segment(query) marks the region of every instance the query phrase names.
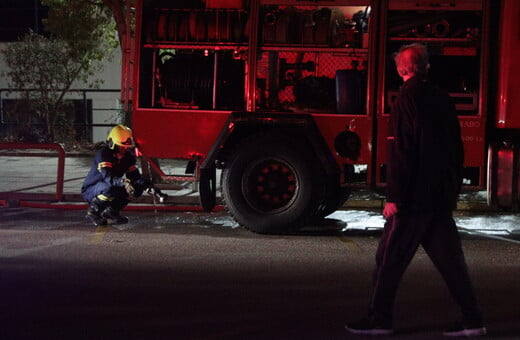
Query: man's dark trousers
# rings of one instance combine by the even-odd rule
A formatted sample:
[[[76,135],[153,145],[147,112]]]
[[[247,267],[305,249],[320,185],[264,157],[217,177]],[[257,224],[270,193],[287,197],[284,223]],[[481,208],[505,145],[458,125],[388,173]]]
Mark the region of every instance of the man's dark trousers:
[[[384,324],[392,323],[392,311],[399,282],[417,250],[419,245],[422,246],[445,281],[453,298],[460,308],[462,316],[462,322],[466,324],[481,323],[482,318],[465,261],[460,239],[451,211],[443,211],[441,212],[400,212],[389,218],[385,224],[383,234],[380,241],[376,255],[376,266],[373,279],[373,293],[370,306],[370,314],[375,320]]]

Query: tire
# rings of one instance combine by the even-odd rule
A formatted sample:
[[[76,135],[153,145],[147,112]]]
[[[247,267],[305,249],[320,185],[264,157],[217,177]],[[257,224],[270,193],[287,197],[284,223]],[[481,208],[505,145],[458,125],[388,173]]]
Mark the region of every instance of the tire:
[[[227,209],[239,224],[252,231],[263,234],[284,233],[295,231],[303,226],[311,210],[315,188],[311,166],[311,161],[304,156],[303,148],[285,138],[256,137],[243,142],[233,154],[222,174],[222,192]]]
[[[333,188],[329,188],[328,194],[325,198],[317,211],[311,218],[311,223],[319,223],[325,219],[325,217],[331,214],[339,209],[347,200],[350,195],[351,189],[347,187],[340,187],[337,185]]]

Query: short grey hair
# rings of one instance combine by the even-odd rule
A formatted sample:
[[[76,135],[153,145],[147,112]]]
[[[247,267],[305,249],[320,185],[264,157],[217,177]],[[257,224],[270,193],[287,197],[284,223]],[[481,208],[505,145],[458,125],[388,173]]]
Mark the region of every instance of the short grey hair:
[[[394,60],[396,64],[397,70],[400,75],[426,75],[429,67],[428,54],[426,47],[422,44],[416,43],[411,44],[402,46],[399,50],[394,56]]]

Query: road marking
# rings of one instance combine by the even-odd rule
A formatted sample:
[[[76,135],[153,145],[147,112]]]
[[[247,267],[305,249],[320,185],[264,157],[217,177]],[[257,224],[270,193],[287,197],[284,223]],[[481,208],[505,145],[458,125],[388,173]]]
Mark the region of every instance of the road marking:
[[[90,241],[90,243],[94,244],[98,244],[103,242],[105,236],[109,229],[107,226],[98,226],[95,231],[95,232]]]

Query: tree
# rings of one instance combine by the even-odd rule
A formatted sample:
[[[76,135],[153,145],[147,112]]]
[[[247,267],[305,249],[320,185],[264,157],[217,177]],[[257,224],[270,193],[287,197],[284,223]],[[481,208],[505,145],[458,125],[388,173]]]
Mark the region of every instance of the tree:
[[[64,111],[64,97],[73,82],[81,72],[81,64],[70,57],[69,48],[65,42],[61,40],[52,39],[30,32],[22,37],[20,41],[10,44],[4,52],[5,59],[9,69],[7,75],[10,80],[9,84],[10,88],[19,89],[25,102],[30,104],[29,111],[33,114],[29,117],[25,117],[26,121],[20,121],[22,130],[30,129],[30,124],[44,125],[43,136],[39,136],[39,140],[54,140],[56,123]]]
[[[131,111],[130,89],[132,85],[132,75],[130,71],[132,62],[131,58],[132,54],[128,47],[131,46],[130,41],[134,33],[135,21],[135,12],[133,12],[135,0],[103,0],[104,5],[109,8],[112,13],[117,29],[121,51],[121,60],[123,68],[123,74],[121,93],[121,102],[123,105],[123,109],[127,114],[125,115],[128,123],[131,118],[129,114]]]
[[[17,42],[9,44],[4,51],[5,60],[9,70],[7,74],[10,88],[23,90],[23,99],[30,103],[34,114],[34,120],[45,127],[46,140],[55,140],[57,122],[64,117],[65,95],[76,81],[92,88],[99,86],[100,80],[93,76],[102,69],[102,61],[111,57],[113,49],[117,44],[115,33],[115,26],[110,11],[104,6],[96,6],[96,1],[78,0],[42,0],[43,4],[49,6],[49,16],[45,23],[46,30],[51,34],[44,36],[29,32]]]
[[[125,14],[130,11],[128,11],[128,6],[131,6],[132,0],[102,0],[103,4],[111,11],[115,22],[119,38],[120,46],[122,50],[124,48],[123,44],[125,40],[132,32],[128,32],[128,28],[133,26],[127,21],[132,19]]]
[[[104,57],[104,52],[108,48],[112,49],[117,45],[118,37],[114,34],[121,31],[123,35],[126,30],[124,26],[120,27],[125,24],[124,11],[124,0],[41,0],[43,4],[49,6],[49,15],[44,27],[57,37],[66,41],[75,48],[96,60]]]
[[[45,3],[51,5],[53,10],[52,14],[49,18],[49,23],[52,21],[55,25],[49,27],[54,27],[53,32],[68,32],[67,27],[76,25],[77,15],[72,13],[87,11],[88,16],[81,15],[80,18],[88,18],[87,25],[79,25],[79,27],[91,27],[94,31],[89,34],[101,37],[115,47],[118,40],[121,51],[121,61],[126,71],[128,71],[131,63],[129,51],[127,50],[129,40],[133,33],[134,22],[133,9],[135,0],[41,0]],[[129,106],[128,89],[132,80],[129,72],[124,73],[124,77],[121,100],[125,111],[129,113]],[[81,35],[82,31],[80,31],[78,36],[80,39],[70,35],[63,37],[70,41],[85,41]],[[113,35],[117,30],[117,36]]]
[[[112,20],[115,24],[115,28],[118,34],[119,44],[122,50],[125,39],[132,33],[128,32],[128,28],[133,26],[128,21],[133,19],[127,15],[128,9],[132,7],[134,0],[42,0],[42,3],[49,5],[56,15],[58,20],[54,23],[65,26],[65,21],[61,20],[63,15],[64,18],[73,17],[72,25],[76,18],[76,14],[71,12],[79,9],[83,11],[87,10],[89,13],[94,14],[94,18],[96,18],[97,22],[90,22],[91,28],[103,31],[107,24],[106,19]],[[60,27],[58,31],[64,31]]]

